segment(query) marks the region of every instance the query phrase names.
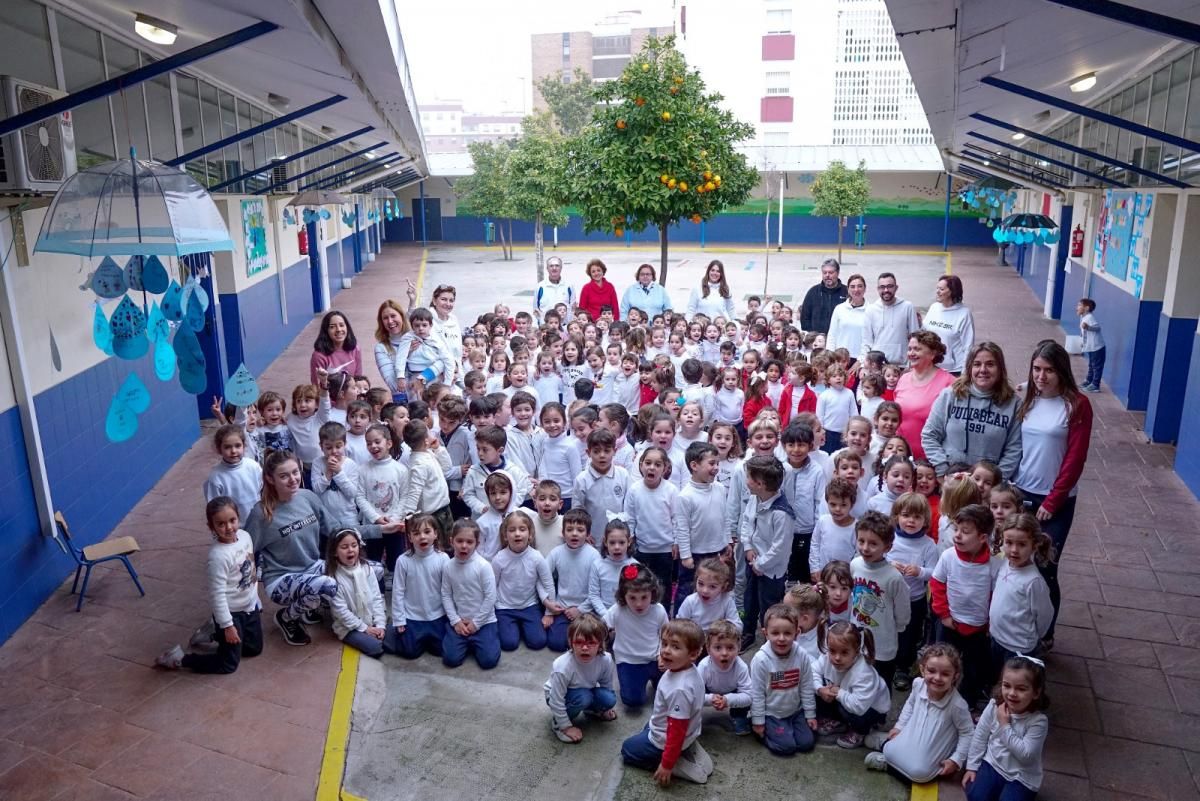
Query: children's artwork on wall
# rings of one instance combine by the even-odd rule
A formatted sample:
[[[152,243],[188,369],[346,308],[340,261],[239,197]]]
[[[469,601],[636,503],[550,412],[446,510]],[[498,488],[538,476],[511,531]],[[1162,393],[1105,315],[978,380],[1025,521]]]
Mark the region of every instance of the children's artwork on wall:
[[[247,276],[252,276],[270,267],[265,226],[266,213],[264,201],[260,198],[241,201],[242,221]]]
[[[1132,232],[1138,195],[1135,191],[1111,190],[1105,195],[1108,212],[1106,226],[1106,243],[1102,265],[1105,272],[1121,281],[1126,281],[1128,277]]]
[[[229,378],[225,387],[225,397],[228,402],[239,407],[245,407],[254,404],[258,399],[260,391],[254,376],[250,373],[243,362]]]
[[[176,371],[177,357],[171,342],[167,337],[156,339],[154,346],[154,365],[156,377],[161,381],[170,381]]]

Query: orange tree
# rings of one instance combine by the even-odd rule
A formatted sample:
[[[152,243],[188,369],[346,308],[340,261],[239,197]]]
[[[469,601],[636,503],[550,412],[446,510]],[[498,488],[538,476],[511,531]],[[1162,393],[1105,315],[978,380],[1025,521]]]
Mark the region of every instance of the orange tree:
[[[600,84],[595,88],[598,105],[590,124],[568,144],[567,169],[571,202],[581,210],[585,231],[606,231],[622,237],[625,230],[641,230],[650,225],[659,228],[661,247],[660,282],[667,282],[668,227],[684,218],[699,223],[728,207],[743,204],[758,181],[757,172],[733,146],[754,136],[754,129],[719,106],[723,96],[707,92],[698,71],[688,69],[685,59],[674,47],[674,37],[648,39],[642,51],[627,65],[619,80]]]

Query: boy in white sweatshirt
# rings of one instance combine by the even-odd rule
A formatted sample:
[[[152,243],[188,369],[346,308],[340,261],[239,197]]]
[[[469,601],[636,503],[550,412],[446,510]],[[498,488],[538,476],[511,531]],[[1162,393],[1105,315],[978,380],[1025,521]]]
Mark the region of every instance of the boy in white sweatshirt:
[[[616,720],[617,714],[615,710],[616,696],[612,686],[615,672],[612,656],[604,651],[604,643],[607,637],[607,626],[595,615],[585,613],[577,616],[564,630],[563,637],[571,643],[571,650],[554,659],[550,675],[544,686],[545,697],[552,714],[551,727],[557,738],[565,743],[579,743],[583,737],[583,733],[574,720],[585,711],[604,721]]]
[[[588,512],[592,522],[591,534],[595,543],[603,539],[608,512],[622,513],[628,493],[630,480],[628,471],[612,463],[615,452],[615,438],[607,428],[597,428],[587,435],[587,455],[590,463],[575,478],[572,495],[573,508],[577,506]]]
[[[771,456],[754,456],[745,463],[746,485],[752,498],[745,509],[741,526],[746,564],[746,586],[744,604],[746,630],[741,643],[743,652],[754,645],[756,625],[766,625],[763,615],[768,608],[782,601],[794,529],[794,512],[779,490],[784,480],[784,466]]]
[[[768,642],[753,657],[750,668],[751,692],[751,722],[753,731],[773,753],[784,756],[811,751],[815,744],[814,733],[817,726],[812,664],[807,654],[796,641],[798,630],[796,610],[784,604],[775,604],[765,611],[763,631]]]
[[[587,543],[591,523],[590,518],[583,509],[572,509],[562,516],[562,531],[561,542],[551,553],[547,560],[547,564],[554,579],[556,590],[555,600],[564,610],[557,614],[547,632],[548,648],[558,652],[566,651],[571,640],[570,626],[583,615],[587,607],[589,579],[593,567],[601,558],[596,548]]]
[[[505,457],[508,438],[504,429],[496,425],[482,427],[475,432],[476,445],[480,463],[472,466],[464,477],[461,492],[461,499],[471,511],[471,515],[477,519],[489,508],[484,483],[489,475],[498,470],[504,470],[514,480],[513,503],[519,507],[529,495],[532,488],[532,480],[520,464]]]
[[[717,620],[706,629],[706,645],[707,655],[700,661],[698,669],[705,683],[705,705],[719,711],[729,711],[734,734],[741,736],[752,732],[749,716],[752,690],[750,671],[738,654],[741,630],[728,620]]]
[[[687,447],[684,459],[690,474],[690,480],[685,483],[679,496],[677,513],[686,535],[680,543],[679,554],[680,563],[677,579],[676,610],[693,590],[696,567],[705,559],[719,557],[727,551],[731,543],[729,533],[725,527],[726,489],[716,481],[719,471],[719,454],[715,447],[705,442],[697,442]]]

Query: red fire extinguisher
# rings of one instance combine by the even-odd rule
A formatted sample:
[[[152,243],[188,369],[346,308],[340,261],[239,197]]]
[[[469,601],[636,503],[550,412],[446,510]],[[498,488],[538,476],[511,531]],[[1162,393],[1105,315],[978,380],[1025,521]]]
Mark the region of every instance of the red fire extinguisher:
[[[306,228],[301,227],[298,232],[298,249],[300,255],[308,255],[308,240]]]
[[[1081,224],[1078,224],[1071,234],[1071,248],[1070,253],[1071,257],[1082,257],[1083,253],[1085,236]]]

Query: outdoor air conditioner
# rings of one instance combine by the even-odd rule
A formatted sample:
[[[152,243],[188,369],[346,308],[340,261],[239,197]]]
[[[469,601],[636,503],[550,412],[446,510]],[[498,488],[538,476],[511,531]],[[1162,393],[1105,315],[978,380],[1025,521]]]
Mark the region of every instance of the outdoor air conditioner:
[[[293,186],[289,181],[287,165],[276,165],[272,167],[270,185],[275,186],[271,191],[275,194],[289,194],[294,193]]]
[[[67,111],[22,128],[0,139],[0,193],[20,193],[53,192],[77,170],[71,113]],[[10,76],[0,76],[0,94],[3,98],[5,118],[37,108],[61,97],[66,93]]]

